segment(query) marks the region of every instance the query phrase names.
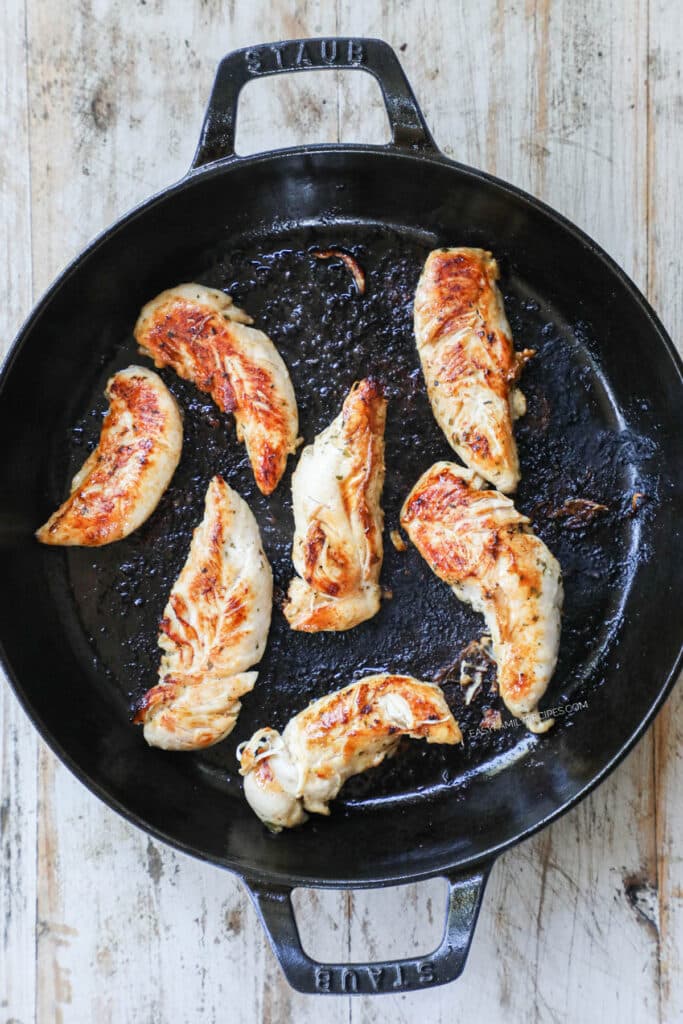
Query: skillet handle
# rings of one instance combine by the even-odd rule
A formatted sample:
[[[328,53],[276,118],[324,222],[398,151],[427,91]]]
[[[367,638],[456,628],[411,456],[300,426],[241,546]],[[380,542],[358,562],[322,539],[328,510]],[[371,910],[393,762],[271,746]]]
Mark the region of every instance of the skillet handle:
[[[290,985],[297,991],[309,994],[356,994],[399,993],[423,989],[455,980],[463,972],[473,935],[485,886],[492,862],[464,874],[453,873],[447,877],[449,889],[444,932],[440,945],[430,955],[400,960],[365,963],[321,963],[308,956],[302,947],[291,900],[292,888],[283,886],[276,887],[245,879],[245,883],[282,969]]]
[[[221,159],[236,158],[234,147],[237,103],[241,88],[249,81],[266,76],[291,72],[322,69],[361,69],[373,75],[381,86],[392,134],[390,146],[413,150],[438,152],[405,74],[393,49],[383,40],[367,38],[333,37],[293,40],[260,45],[235,51],[225,56],[219,64],[205,116],[198,147],[192,162],[192,170]]]

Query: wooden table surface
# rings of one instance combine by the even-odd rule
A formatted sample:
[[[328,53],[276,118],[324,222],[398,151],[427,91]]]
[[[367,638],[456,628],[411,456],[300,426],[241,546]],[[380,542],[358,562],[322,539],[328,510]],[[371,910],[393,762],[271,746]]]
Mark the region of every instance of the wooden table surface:
[[[2,139],[0,235],[6,284],[0,308],[0,343],[6,347],[42,290],[90,238],[134,204],[182,175],[192,157],[215,64],[226,51],[252,43],[296,36],[346,34],[380,36],[396,47],[439,145],[456,159],[486,169],[536,194],[590,232],[646,292],[677,342],[683,326],[681,243],[683,236],[683,6],[679,0],[395,0],[297,0],[192,0],[90,0],[58,5],[42,0],[6,0],[0,44]],[[285,983],[243,889],[233,876],[154,843],[91,796],[40,741],[7,685],[0,688],[0,908],[0,1024],[122,1022],[330,1022],[396,1020],[512,1022],[669,1022],[683,1019],[683,879],[681,875],[683,689],[679,687],[644,740],[604,785],[564,819],[500,859],[494,868],[465,974],[455,985],[400,997],[324,999],[297,995]],[[259,82],[246,89],[241,107],[238,142],[244,152],[307,141],[383,141],[388,135],[377,87],[368,76],[325,72]],[[322,958],[374,958],[431,949],[441,928],[444,892],[439,880],[398,890],[346,894],[301,892],[297,901],[306,944]]]

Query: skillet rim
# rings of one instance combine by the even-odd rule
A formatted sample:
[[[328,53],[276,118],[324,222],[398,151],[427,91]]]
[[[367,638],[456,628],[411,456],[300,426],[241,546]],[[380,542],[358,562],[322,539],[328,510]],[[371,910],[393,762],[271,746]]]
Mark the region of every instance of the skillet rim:
[[[639,306],[669,358],[680,384],[683,388],[683,359],[651,304],[630,277],[602,247],[581,228],[550,206],[522,189],[488,173],[450,159],[439,150],[414,150],[391,143],[381,146],[358,144],[331,143],[282,148],[246,156],[230,156],[189,171],[185,176],[140,202],[94,237],[66,266],[42,294],[21,326],[0,365],[0,402],[14,363],[36,322],[66,281],[79,271],[82,265],[118,232],[157,204],[169,200],[196,182],[224,175],[235,167],[245,168],[290,157],[367,155],[411,160],[421,166],[433,164],[486,183],[506,195],[513,196],[552,221],[598,258],[612,276]],[[453,873],[464,872],[473,867],[491,863],[508,849],[529,838],[571,810],[608,777],[632,750],[648,729],[668,698],[683,667],[683,632],[682,628],[678,653],[648,711],[611,759],[573,796],[527,829],[514,835],[477,856],[437,864],[430,868],[363,879],[318,879],[304,874],[298,875],[254,870],[231,858],[221,858],[182,841],[153,826],[123,804],[83,769],[62,746],[34,709],[7,656],[3,642],[0,637],[0,663],[21,706],[42,739],[69,770],[88,790],[125,819],[156,839],[196,858],[223,868],[254,884],[333,889],[363,889],[405,884]]]

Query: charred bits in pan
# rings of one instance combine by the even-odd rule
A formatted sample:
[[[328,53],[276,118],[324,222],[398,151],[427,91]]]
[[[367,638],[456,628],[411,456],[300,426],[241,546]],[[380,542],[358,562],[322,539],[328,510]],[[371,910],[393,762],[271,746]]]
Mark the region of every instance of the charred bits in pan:
[[[314,249],[312,254],[317,260],[339,259],[345,265],[352,275],[358,295],[363,296],[365,292],[366,284],[366,277],[363,269],[351,254],[339,248]]]

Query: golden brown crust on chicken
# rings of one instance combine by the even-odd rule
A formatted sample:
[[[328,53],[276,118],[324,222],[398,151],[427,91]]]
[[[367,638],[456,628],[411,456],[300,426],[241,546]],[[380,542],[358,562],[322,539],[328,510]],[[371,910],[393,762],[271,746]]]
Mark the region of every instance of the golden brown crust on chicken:
[[[380,605],[379,578],[383,556],[381,495],[384,478],[384,432],[387,404],[378,382],[368,378],[354,385],[344,403],[341,414],[303,452],[292,479],[295,532],[292,557],[299,578],[292,580],[284,613],[292,629],[312,632],[350,629],[376,614]]]
[[[269,728],[259,730],[238,752],[245,783],[245,795],[253,810],[272,830],[295,826],[306,820],[306,812],[329,815],[328,805],[348,778],[378,764],[395,753],[402,736],[434,743],[454,744],[462,741],[460,730],[438,686],[406,676],[381,674],[367,677],[312,703],[289,722],[282,735]]]
[[[429,254],[415,294],[414,323],[418,349],[434,415],[452,447],[468,466],[505,492],[515,491],[519,478],[519,464],[512,426],[513,420],[524,412],[524,398],[514,386],[524,364],[533,353],[530,349],[516,354],[497,281],[499,276],[497,263],[489,251],[470,248],[437,249]]]
[[[258,673],[245,671],[262,658],[270,624],[272,600],[272,573],[261,543],[258,526],[247,504],[217,475],[208,486],[203,520],[194,532],[188,558],[171,592],[160,626],[159,645],[163,652],[159,672],[160,684],[145,693],[134,720],[145,725],[145,737],[150,744],[177,750],[195,749],[217,743],[231,732],[240,709],[239,697],[253,688]]]
[[[74,478],[69,497],[36,533],[39,542],[50,545],[101,546],[124,538],[136,529],[152,514],[169,483],[179,461],[182,447],[182,420],[177,404],[159,376],[147,368],[131,366],[110,377],[105,392],[110,407],[103,421],[98,444]]]
[[[492,637],[492,654],[498,666],[498,688],[508,709],[534,732],[544,731],[552,725],[552,719],[542,721],[537,708],[555,668],[559,646],[561,609],[563,596],[560,566],[541,539],[532,532],[528,519],[517,511],[510,499],[496,491],[483,489],[483,481],[471,471],[445,461],[434,465],[419,479],[403,506],[400,523],[436,575],[450,585],[458,597],[483,614]]]
[[[221,411],[234,413],[239,440],[244,440],[257,484],[263,494],[272,494],[284,472],[288,455],[294,453],[297,447],[298,417],[293,387],[285,364],[268,336],[250,326],[252,319],[223,292],[190,283],[164,291],[142,309],[135,328],[135,336],[142,353],[149,356],[160,367],[170,366],[180,376],[193,382],[200,390],[209,393]]]

